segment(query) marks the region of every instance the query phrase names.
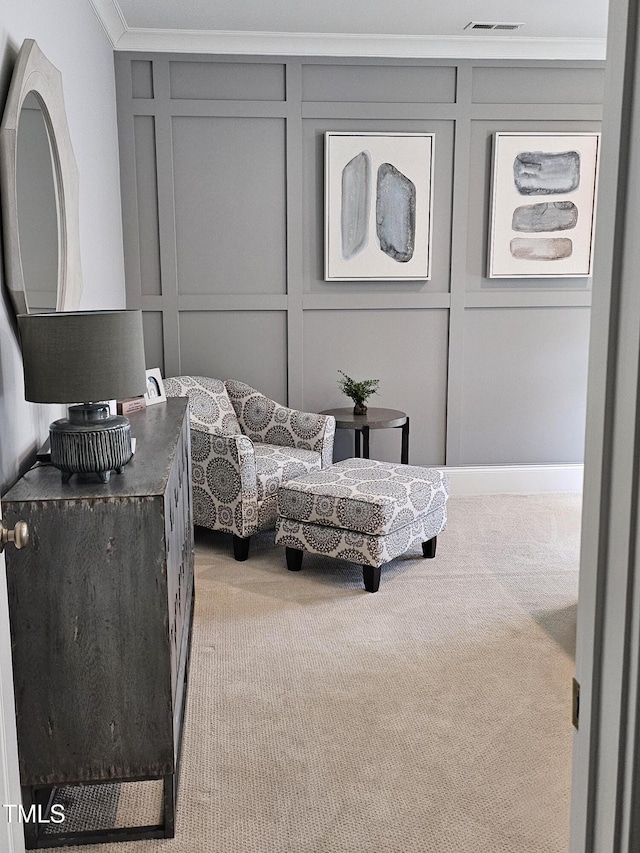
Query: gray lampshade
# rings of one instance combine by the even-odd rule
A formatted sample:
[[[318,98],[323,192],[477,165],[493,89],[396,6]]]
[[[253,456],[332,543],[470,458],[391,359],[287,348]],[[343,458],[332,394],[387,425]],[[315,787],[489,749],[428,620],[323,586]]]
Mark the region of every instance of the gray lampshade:
[[[18,319],[23,357],[26,399],[33,402],[50,403],[73,403],[102,401],[143,395],[146,390],[146,380],[141,311],[115,311],[69,312],[18,315]]]

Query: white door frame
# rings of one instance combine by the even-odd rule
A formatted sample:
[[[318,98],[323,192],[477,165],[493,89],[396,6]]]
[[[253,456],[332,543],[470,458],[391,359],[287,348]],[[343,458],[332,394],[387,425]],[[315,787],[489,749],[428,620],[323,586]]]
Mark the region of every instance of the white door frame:
[[[10,853],[25,853],[23,827],[17,820],[16,809],[11,810],[4,808],[5,804],[17,805],[21,803],[21,796],[19,780],[18,760],[10,637],[8,603],[4,554],[0,553],[0,850]],[[14,820],[8,820],[11,811]]]
[[[640,807],[638,803],[640,765],[636,732],[640,718],[638,681],[640,645],[640,357],[640,67],[637,0],[610,0],[602,154],[593,289],[585,459],[585,475],[576,660],[576,677],[581,686],[579,730],[574,737],[571,825],[571,853],[633,853],[640,849]]]

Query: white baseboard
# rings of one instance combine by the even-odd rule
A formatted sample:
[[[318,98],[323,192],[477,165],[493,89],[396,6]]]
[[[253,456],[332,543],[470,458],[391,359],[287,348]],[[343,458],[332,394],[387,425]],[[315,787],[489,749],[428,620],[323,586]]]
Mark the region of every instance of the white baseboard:
[[[565,465],[518,465],[446,467],[445,469],[451,476],[451,495],[470,495],[512,493],[582,492],[584,466],[580,464],[567,464]]]

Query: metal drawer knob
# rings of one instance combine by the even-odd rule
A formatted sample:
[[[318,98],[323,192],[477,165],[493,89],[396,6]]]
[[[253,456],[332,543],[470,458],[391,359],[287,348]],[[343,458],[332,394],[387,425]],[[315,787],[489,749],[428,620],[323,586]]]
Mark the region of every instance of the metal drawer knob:
[[[4,525],[0,523],[0,554],[4,549],[5,545],[9,543],[13,543],[17,549],[21,549],[27,546],[29,541],[29,531],[27,523],[23,521],[17,522],[12,530],[7,529]]]

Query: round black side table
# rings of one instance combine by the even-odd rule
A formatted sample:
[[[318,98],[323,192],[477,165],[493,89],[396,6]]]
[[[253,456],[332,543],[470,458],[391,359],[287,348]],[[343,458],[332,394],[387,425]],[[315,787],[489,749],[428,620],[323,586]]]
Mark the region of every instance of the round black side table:
[[[401,441],[401,464],[408,464],[409,452],[409,416],[404,412],[399,410],[384,408],[368,407],[366,415],[353,415],[353,407],[345,407],[326,410],[320,414],[335,416],[337,428],[354,430],[355,457],[369,459],[369,433],[371,429],[401,428],[402,432]],[[361,437],[362,436],[363,451],[361,455]]]

